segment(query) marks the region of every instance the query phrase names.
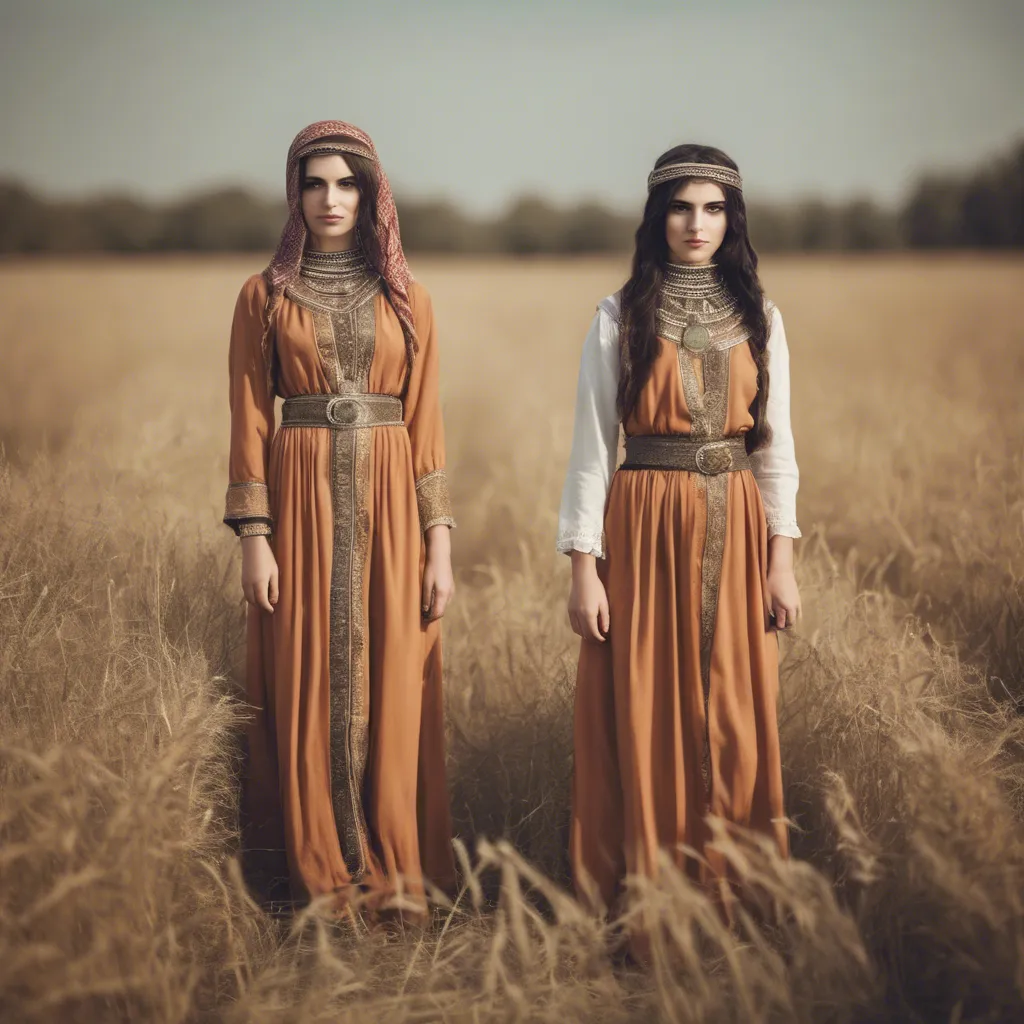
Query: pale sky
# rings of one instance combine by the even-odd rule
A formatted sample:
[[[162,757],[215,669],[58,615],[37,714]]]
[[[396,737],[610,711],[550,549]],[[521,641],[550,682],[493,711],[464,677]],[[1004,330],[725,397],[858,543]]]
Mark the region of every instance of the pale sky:
[[[685,140],[719,145],[739,162],[750,195],[782,199],[800,196],[898,198],[921,170],[972,167],[1024,137],[1024,0],[518,0],[434,0],[430,2],[205,0],[0,0],[0,177],[13,177],[44,193],[71,196],[126,188],[146,198],[167,198],[212,185],[239,183],[271,195],[282,192],[284,157],[292,136],[309,121],[333,117],[354,122],[371,134],[398,195],[444,197],[476,212],[492,212],[527,191],[561,201],[594,197],[628,209],[643,201],[645,176],[659,152]]]

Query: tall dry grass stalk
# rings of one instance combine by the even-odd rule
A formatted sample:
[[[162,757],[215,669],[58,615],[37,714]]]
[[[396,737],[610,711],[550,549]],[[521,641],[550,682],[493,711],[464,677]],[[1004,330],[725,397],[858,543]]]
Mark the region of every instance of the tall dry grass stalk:
[[[1021,423],[1013,378],[990,368],[1016,366],[1024,277],[1018,263],[788,262],[768,267],[767,281],[786,318],[794,354],[795,416],[804,479],[800,573],[808,621],[785,648],[781,727],[795,859],[783,863],[755,839],[722,831],[717,840],[754,898],[730,932],[706,898],[667,865],[657,885],[637,883],[630,912],[651,926],[652,964],[640,971],[610,955],[617,927],[589,917],[567,893],[566,839],[575,644],[563,620],[567,567],[550,553],[579,343],[594,301],[614,286],[620,267],[599,263],[423,267],[445,330],[446,408],[461,525],[455,539],[459,592],[446,632],[452,789],[465,887],[424,932],[400,936],[363,924],[332,926],[314,907],[291,918],[270,918],[247,893],[236,863],[237,730],[246,710],[235,698],[242,625],[234,541],[215,523],[224,473],[223,329],[244,265],[185,262],[7,267],[0,276],[0,346],[27,369],[0,384],[6,441],[21,447],[0,480],[0,1019],[23,1021],[737,1021],[995,1021],[1024,1019],[1024,737],[1019,717],[1022,549]],[[58,368],[86,340],[97,350],[70,383]],[[980,296],[988,318],[972,347],[961,341]],[[30,360],[22,329],[28,312],[33,329]],[[66,429],[48,433],[58,407]],[[52,376],[53,389],[24,383]]]

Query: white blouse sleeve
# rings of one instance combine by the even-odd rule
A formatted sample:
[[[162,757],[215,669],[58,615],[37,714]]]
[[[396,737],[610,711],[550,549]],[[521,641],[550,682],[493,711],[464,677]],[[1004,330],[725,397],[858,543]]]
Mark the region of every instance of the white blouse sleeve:
[[[752,470],[760,490],[765,511],[769,536],[780,535],[798,539],[801,535],[796,518],[796,498],[799,482],[799,476],[790,417],[790,382],[788,345],[781,315],[777,307],[772,306],[767,354],[767,365],[769,377],[769,392],[767,406],[767,419],[772,431],[772,439],[769,445],[751,455]]]
[[[619,435],[619,420],[616,407],[619,371],[617,304],[605,299],[599,307],[583,345],[576,397],[572,447],[562,496],[558,529],[557,550],[564,553],[576,550],[603,558],[605,553],[603,526],[606,501],[616,461]]]

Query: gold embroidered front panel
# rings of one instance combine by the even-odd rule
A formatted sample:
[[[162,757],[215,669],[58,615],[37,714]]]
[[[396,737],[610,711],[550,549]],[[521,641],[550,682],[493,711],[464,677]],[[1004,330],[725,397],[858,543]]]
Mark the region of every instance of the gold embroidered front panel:
[[[416,493],[421,530],[425,531],[435,525],[443,524],[454,528],[455,524],[446,474],[442,468],[426,474],[416,481]]]
[[[712,783],[710,757],[710,670],[720,592],[728,509],[729,473],[716,475],[696,475],[697,494],[704,498],[705,510],[701,565],[700,665],[704,710],[704,732],[701,761],[701,773],[706,795],[709,801]],[[691,437],[714,441],[723,439],[728,408],[731,354],[728,347],[710,348],[694,359],[681,345],[678,350],[678,360],[684,394],[691,418]]]
[[[342,855],[354,883],[366,873],[369,839],[362,798],[369,742],[367,683],[367,630],[364,593],[369,547],[369,520],[371,427],[330,431],[333,526],[329,654],[330,678],[330,747],[332,803]],[[367,391],[375,340],[374,298],[380,290],[379,278],[368,272],[344,276],[308,277],[304,274],[288,291],[289,298],[311,311],[316,342],[331,391],[340,394]]]
[[[330,717],[332,801],[342,854],[353,881],[358,882],[365,873],[368,834],[362,800],[368,746],[369,726],[367,712],[367,656],[364,585],[369,547],[368,499],[371,429],[361,428],[348,431],[332,431],[332,491],[334,528],[331,591],[329,658],[330,670]]]
[[[366,391],[370,365],[374,356],[375,330],[374,298],[380,291],[380,278],[368,272],[347,281],[343,289],[327,286],[302,277],[286,289],[288,297],[311,313],[316,340],[325,374],[332,392]]]

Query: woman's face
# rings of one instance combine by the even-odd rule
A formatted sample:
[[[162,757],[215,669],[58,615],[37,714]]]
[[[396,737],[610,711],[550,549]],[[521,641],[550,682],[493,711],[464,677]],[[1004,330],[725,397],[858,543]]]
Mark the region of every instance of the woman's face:
[[[666,237],[671,263],[698,265],[710,262],[724,240],[727,227],[725,191],[717,184],[707,181],[690,181],[681,185],[672,197],[666,219]]]
[[[312,248],[325,252],[345,250],[356,246],[355,231],[360,199],[360,193],[350,166],[340,153],[308,157],[301,194],[302,214],[313,241]]]

